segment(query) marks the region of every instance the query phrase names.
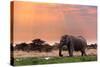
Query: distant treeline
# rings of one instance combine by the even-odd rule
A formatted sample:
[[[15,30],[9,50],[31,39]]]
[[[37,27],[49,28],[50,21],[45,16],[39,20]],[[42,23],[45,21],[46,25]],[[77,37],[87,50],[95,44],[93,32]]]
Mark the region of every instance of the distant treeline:
[[[14,50],[28,51],[34,51],[45,52],[49,52],[53,50],[55,50],[59,48],[59,43],[55,43],[55,44],[51,46],[50,44],[44,42],[46,42],[46,41],[39,39],[35,39],[31,41],[33,42],[28,44],[27,43],[23,43],[17,44],[16,45],[14,48]]]
[[[87,45],[87,48],[90,49],[97,49],[97,44],[95,43],[93,44]]]
[[[49,52],[53,50],[58,50],[59,48],[59,43],[55,43],[51,46],[50,44],[44,42],[46,42],[46,41],[39,39],[35,39],[33,40],[32,41],[32,42],[28,44],[27,43],[23,43],[17,44],[16,45],[14,48],[14,50],[23,51],[28,51],[26,52],[33,51],[45,52]],[[93,44],[86,46],[90,49],[93,48],[91,49],[96,49],[97,48],[97,44],[96,43],[94,44]],[[65,46],[64,45],[63,50],[67,50],[67,47]]]

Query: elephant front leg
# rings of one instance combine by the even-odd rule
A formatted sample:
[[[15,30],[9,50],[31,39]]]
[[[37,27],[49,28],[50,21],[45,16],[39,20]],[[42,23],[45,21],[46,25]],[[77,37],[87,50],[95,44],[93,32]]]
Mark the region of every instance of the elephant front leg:
[[[62,47],[63,46],[59,47],[59,56],[62,57],[63,56],[61,52],[62,52]]]

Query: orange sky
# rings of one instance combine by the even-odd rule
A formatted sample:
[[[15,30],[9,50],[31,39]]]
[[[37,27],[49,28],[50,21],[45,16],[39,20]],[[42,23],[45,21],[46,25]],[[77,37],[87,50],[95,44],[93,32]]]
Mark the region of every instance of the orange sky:
[[[20,1],[16,1],[15,3],[14,1],[14,43],[23,42],[27,42],[31,41],[31,40],[36,38],[40,38],[48,42],[49,43],[59,42],[61,36],[65,34],[67,34],[77,36],[81,35],[86,38],[88,42],[94,42],[92,41],[96,42],[97,30],[96,31],[97,21],[97,15],[96,17],[97,11],[97,7],[95,6],[88,6],[76,5],[60,4],[55,4],[41,3],[25,2]]]

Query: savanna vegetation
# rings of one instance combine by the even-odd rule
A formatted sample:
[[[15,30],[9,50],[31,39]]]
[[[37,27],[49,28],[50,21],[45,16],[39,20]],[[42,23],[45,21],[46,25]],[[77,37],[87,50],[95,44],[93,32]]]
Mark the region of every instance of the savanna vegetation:
[[[80,56],[78,57],[46,57],[48,58],[44,57],[32,57],[20,58],[16,58],[14,62],[14,65],[31,65],[44,64],[50,64],[63,63],[67,63],[78,62],[82,62],[95,61],[97,60],[97,56]]]
[[[79,62],[92,61],[96,61],[97,59],[97,52],[96,54],[97,45],[96,43],[88,45],[87,46],[87,50],[88,48],[87,52],[87,56],[80,56],[80,53],[79,52],[74,54],[77,54],[73,57],[68,57],[68,52],[65,52],[67,51],[67,47],[65,46],[63,46],[63,51],[65,51],[63,54],[66,56],[62,57],[59,57],[59,43],[55,43],[51,46],[50,44],[46,43],[47,42],[41,39],[35,39],[33,40],[32,41],[32,42],[28,44],[26,43],[15,44],[17,45],[13,47],[14,51],[14,65],[30,65],[45,64],[51,64],[60,63],[64,63]]]

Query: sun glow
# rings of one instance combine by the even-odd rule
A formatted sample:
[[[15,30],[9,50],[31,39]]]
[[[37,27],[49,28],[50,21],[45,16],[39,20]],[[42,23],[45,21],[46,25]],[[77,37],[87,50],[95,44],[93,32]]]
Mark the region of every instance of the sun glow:
[[[14,19],[13,17],[14,21],[14,42],[27,42],[33,40],[31,39],[39,38],[45,40],[50,43],[57,42],[55,41],[59,42],[61,36],[67,34],[68,34],[72,35],[77,36],[81,35],[87,39],[89,43],[92,41],[96,42],[97,30],[96,31],[97,22],[96,24],[97,20],[97,11],[95,6],[86,6],[78,5],[58,4],[42,3],[23,2],[19,1],[15,1],[13,7],[14,5]]]

